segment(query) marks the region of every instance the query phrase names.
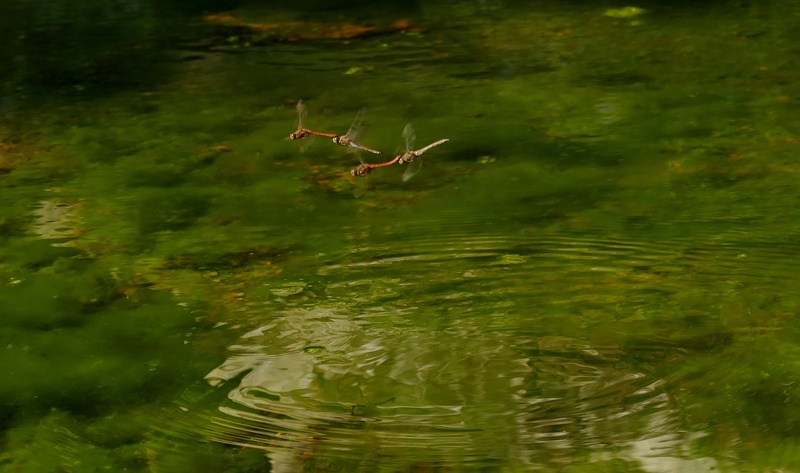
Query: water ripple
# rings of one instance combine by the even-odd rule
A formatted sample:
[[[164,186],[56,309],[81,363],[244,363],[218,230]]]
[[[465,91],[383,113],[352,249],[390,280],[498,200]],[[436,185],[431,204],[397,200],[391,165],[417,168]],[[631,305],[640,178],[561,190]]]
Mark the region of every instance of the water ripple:
[[[313,275],[303,284],[275,281],[275,290],[250,315],[252,321],[262,321],[231,347],[228,359],[207,375],[207,383],[228,396],[206,415],[212,420],[205,436],[219,443],[265,449],[276,467],[295,464],[307,456],[356,460],[365,468],[391,464],[399,467],[432,463],[446,465],[508,463],[535,469],[556,469],[605,445],[646,471],[715,466],[710,459],[685,456],[693,443],[709,434],[702,425],[686,427],[675,393],[681,378],[658,367],[681,362],[694,351],[729,344],[735,336],[720,318],[720,306],[742,300],[729,291],[733,287],[779,295],[775,282],[795,264],[796,245],[779,245],[735,228],[702,235],[647,241],[611,234],[606,236],[491,227],[467,220],[453,227],[434,229],[434,221],[371,229],[369,241],[361,237],[348,251],[316,255]],[[719,305],[706,304],[710,297],[718,299]]]

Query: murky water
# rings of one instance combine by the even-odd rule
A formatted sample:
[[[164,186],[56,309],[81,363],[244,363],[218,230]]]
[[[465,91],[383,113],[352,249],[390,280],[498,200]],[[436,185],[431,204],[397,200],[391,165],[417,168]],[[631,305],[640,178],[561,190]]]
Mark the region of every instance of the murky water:
[[[4,76],[0,146],[0,277],[3,448],[0,469],[12,471],[784,471],[798,470],[798,308],[800,304],[798,174],[797,4],[619,5],[430,1],[405,11],[389,6],[315,4],[290,8],[250,4],[204,21],[196,10],[186,26],[184,10],[131,1],[108,6],[96,21],[73,30],[88,14],[79,2],[34,21],[17,9],[16,62],[35,65]],[[308,107],[307,127],[342,134],[364,106],[363,143],[383,151],[383,156],[360,156],[369,162],[382,162],[403,151],[402,128],[412,122],[419,147],[445,137],[451,141],[424,154],[420,173],[404,183],[404,164],[378,169],[363,179],[350,175],[360,158],[320,136],[305,148],[287,137],[295,128],[295,102],[302,98]],[[75,55],[36,47],[36,32],[76,39]],[[106,50],[80,34],[111,30]],[[375,32],[342,38],[355,25],[374,25]]]

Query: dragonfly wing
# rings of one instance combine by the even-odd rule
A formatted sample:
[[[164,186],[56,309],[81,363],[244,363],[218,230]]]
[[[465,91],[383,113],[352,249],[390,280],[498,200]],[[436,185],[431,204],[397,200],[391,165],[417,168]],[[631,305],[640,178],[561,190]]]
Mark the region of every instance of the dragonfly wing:
[[[362,175],[360,180],[359,178],[357,183],[356,181],[355,187],[353,191],[353,195],[355,198],[359,198],[366,194],[370,186],[371,181],[370,176],[371,172],[366,172],[368,173]],[[354,147],[348,147],[348,150],[356,154],[362,166],[367,164],[364,159],[360,150]]]
[[[302,153],[306,151],[311,143],[315,138],[315,135],[310,135],[305,138],[302,141],[300,145],[300,152]]]
[[[367,179],[360,179],[357,183],[353,191],[353,195],[355,198],[359,198],[365,195],[369,189],[369,183]]]
[[[366,112],[366,108],[361,108],[358,113],[351,126],[347,133],[347,135],[351,140],[356,141],[360,135],[362,130],[361,124],[364,116]]]
[[[298,130],[302,129],[307,115],[307,111],[304,103],[301,98],[296,105],[296,109],[298,114],[297,125]]]
[[[418,157],[408,165],[401,179],[405,182],[409,180],[417,174],[418,174],[421,169],[422,165],[422,158]]]
[[[414,149],[414,145],[416,137],[413,127],[409,122],[404,128],[402,135],[405,141],[406,151],[410,151]]]

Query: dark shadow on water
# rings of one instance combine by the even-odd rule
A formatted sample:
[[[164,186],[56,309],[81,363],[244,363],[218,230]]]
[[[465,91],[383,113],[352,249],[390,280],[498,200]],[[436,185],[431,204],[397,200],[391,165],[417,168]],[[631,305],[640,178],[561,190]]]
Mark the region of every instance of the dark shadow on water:
[[[198,2],[139,0],[87,2],[78,0],[2,2],[0,6],[0,30],[4,33],[0,42],[0,61],[5,65],[0,71],[0,111],[7,115],[17,109],[57,97],[67,101],[83,100],[132,88],[145,88],[168,77],[173,58],[170,44],[186,27],[191,17],[205,11],[231,7],[235,2],[220,0],[207,0]]]

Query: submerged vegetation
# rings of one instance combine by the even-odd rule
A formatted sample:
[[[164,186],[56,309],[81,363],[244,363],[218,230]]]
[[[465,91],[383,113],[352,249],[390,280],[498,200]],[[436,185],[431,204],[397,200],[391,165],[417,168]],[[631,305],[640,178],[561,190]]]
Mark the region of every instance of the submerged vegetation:
[[[58,1],[0,5],[0,22],[9,23],[12,39],[0,45],[0,60],[20,66],[0,71],[0,293],[3,382],[0,386],[1,471],[611,471],[787,471],[797,469],[798,289],[797,138],[796,28],[800,7],[796,2],[628,5],[528,2],[421,2],[406,12],[384,4],[317,2],[292,7],[209,3]],[[292,134],[299,98],[313,105],[314,128],[339,133],[358,108],[368,107],[366,140],[390,157],[409,151],[398,131],[411,122],[423,144],[450,137],[451,141],[425,155],[425,165],[411,181],[397,165],[356,178],[358,158],[321,137],[302,153]],[[366,33],[345,35],[356,24]]]

